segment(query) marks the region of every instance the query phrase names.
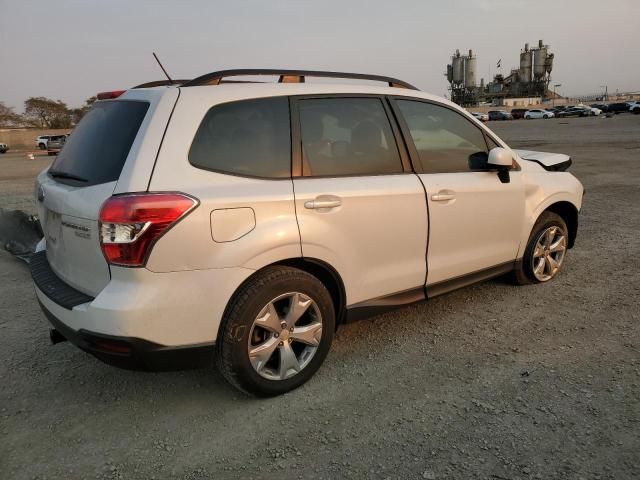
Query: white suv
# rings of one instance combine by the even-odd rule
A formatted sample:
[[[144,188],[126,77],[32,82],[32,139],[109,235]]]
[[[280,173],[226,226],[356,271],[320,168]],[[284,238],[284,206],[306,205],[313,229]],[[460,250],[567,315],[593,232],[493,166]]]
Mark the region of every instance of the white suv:
[[[35,146],[41,150],[46,150],[48,146],[48,143],[51,137],[51,135],[42,135],[35,138]]]
[[[52,326],[52,342],[68,340],[106,362],[128,368],[169,369],[217,363],[225,377],[240,390],[260,395],[277,395],[301,385],[316,372],[327,355],[337,325],[354,319],[435,296],[469,284],[511,272],[518,283],[547,282],[556,276],[575,240],[583,192],[581,182],[565,171],[571,160],[565,155],[513,150],[467,112],[446,100],[419,91],[401,81],[385,77],[325,72],[243,70],[212,73],[183,83],[101,94],[50,168],[40,173],[36,184],[37,204],[45,236],[30,264],[38,298]],[[304,83],[310,75],[384,81],[389,86]],[[281,75],[278,83],[239,83],[225,79],[238,75]]]

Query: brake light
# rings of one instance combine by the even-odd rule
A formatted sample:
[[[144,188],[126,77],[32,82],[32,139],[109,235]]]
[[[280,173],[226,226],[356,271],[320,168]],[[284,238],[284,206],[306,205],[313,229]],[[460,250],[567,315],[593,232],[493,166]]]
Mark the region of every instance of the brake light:
[[[113,99],[117,98],[126,92],[126,90],[115,90],[113,91],[101,92],[96,95],[97,100]]]
[[[155,242],[182,218],[195,208],[199,202],[195,199],[182,193],[150,193],[148,194],[133,194],[113,196],[106,200],[101,209],[99,219],[99,231],[101,247],[108,264],[132,267],[140,267],[144,266]]]

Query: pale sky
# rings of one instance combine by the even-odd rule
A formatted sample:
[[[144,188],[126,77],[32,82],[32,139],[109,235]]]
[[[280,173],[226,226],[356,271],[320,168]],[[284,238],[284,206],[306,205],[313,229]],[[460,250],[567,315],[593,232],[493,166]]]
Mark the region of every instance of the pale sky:
[[[640,90],[640,0],[319,0],[0,0],[0,100],[22,112],[23,101],[30,96],[44,96],[62,100],[75,107],[99,91],[121,89],[163,77],[150,52],[156,51],[173,78],[191,78],[207,72],[230,68],[299,68],[381,74],[403,79],[426,91],[439,95],[447,94],[446,65],[457,47],[462,53],[472,48],[478,57],[478,78],[496,74],[496,61],[502,58],[503,74],[518,66],[519,52],[527,41],[533,46],[542,38],[555,55],[552,83],[560,83],[559,94],[598,94],[606,84],[610,92]]]

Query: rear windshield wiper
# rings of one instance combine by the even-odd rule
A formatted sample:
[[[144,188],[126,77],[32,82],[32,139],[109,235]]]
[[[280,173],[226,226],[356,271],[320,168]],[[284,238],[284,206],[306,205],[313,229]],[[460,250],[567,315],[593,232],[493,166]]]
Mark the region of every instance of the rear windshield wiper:
[[[89,181],[89,180],[79,176],[64,172],[55,170],[49,170],[49,172],[48,172],[52,177],[57,178],[67,179],[81,182],[85,183]]]

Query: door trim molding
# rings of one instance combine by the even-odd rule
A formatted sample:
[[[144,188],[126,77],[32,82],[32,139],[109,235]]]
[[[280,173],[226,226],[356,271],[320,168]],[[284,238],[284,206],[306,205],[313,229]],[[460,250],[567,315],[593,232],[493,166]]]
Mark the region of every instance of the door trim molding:
[[[346,307],[343,323],[349,323],[381,314],[438,296],[473,284],[485,281],[508,273],[515,269],[520,260],[514,260],[447,280],[423,287],[418,287],[400,292],[363,301]]]
[[[510,261],[498,265],[466,274],[426,286],[426,290],[427,298],[432,298],[472,284],[480,282],[506,274],[513,270],[516,265],[516,261]]]
[[[346,308],[344,323],[349,323],[358,320],[374,316],[385,312],[394,310],[400,307],[419,302],[427,299],[424,286],[420,286],[411,289],[384,296],[378,297],[351,305]]]

